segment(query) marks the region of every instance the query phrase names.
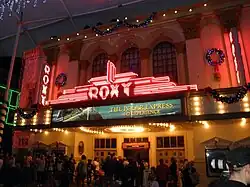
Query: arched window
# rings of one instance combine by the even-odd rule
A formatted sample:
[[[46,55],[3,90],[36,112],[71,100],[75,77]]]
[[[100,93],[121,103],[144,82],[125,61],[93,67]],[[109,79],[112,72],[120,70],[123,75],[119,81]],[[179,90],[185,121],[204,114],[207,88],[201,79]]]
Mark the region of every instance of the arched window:
[[[98,55],[94,58],[92,66],[92,77],[95,77],[102,76],[106,75],[107,67],[108,57],[107,53],[102,53]]]
[[[140,63],[140,53],[138,48],[136,47],[132,47],[123,52],[121,62],[121,71],[122,73],[127,72],[132,72],[136,73],[140,76],[141,71],[140,68],[141,68]]]
[[[169,76],[171,81],[178,82],[177,67],[176,50],[172,43],[166,42],[162,42],[155,46],[155,47],[153,51],[153,76],[157,77],[162,76]]]

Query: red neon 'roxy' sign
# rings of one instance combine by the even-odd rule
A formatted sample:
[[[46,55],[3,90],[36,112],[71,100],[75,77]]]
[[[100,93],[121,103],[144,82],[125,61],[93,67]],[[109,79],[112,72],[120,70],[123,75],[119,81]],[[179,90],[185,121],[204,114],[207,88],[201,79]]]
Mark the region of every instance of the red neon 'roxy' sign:
[[[48,92],[48,88],[50,80],[50,73],[51,69],[47,64],[44,66],[43,73],[42,82],[42,86],[40,98],[41,102],[42,105],[45,106]]]
[[[132,72],[116,74],[116,68],[114,64],[110,61],[108,61],[107,66],[107,74],[106,76],[91,78],[89,81],[90,85],[78,86],[73,89],[64,90],[62,95],[58,99],[49,101],[47,104],[55,105],[56,104],[71,103],[94,100],[103,100],[122,97],[141,96],[156,94],[160,94],[173,92],[177,92],[191,90],[198,90],[196,85],[185,85],[177,86],[174,82],[170,82],[169,76],[159,77],[149,77],[137,78],[138,75]]]

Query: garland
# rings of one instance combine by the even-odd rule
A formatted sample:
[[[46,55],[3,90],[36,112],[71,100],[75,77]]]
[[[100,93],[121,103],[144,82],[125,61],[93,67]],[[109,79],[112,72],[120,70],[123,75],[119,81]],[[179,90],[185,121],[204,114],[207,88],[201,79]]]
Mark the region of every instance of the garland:
[[[213,66],[217,66],[222,64],[223,63],[225,59],[225,55],[223,51],[219,49],[215,48],[211,48],[213,49],[209,49],[206,54],[206,59],[209,65]],[[217,53],[215,54],[219,55],[219,60],[215,61],[213,60],[211,56],[213,53]]]
[[[63,87],[66,83],[67,82],[67,78],[66,74],[62,73],[61,73],[56,77],[55,84],[55,85],[59,87]]]
[[[127,22],[127,19],[126,19],[123,21],[117,21],[117,22],[114,26],[103,31],[97,28],[98,27],[93,27],[92,30],[97,34],[103,36],[109,34],[110,34],[119,28],[123,26],[130,28],[140,28],[145,27],[150,23],[151,23],[156,14],[154,11],[151,15],[142,22],[138,24],[131,24]]]
[[[205,92],[210,94],[217,102],[220,102],[229,104],[236,103],[240,101],[245,97],[247,93],[250,89],[250,83],[246,84],[248,85],[242,86],[240,87],[238,91],[234,94],[230,96],[222,96],[215,90],[210,87],[206,88],[205,91]]]
[[[33,109],[32,110],[30,113],[25,113],[23,109],[21,108],[17,108],[17,111],[20,116],[24,119],[30,119],[34,117],[37,113],[38,112],[38,108],[37,107]]]

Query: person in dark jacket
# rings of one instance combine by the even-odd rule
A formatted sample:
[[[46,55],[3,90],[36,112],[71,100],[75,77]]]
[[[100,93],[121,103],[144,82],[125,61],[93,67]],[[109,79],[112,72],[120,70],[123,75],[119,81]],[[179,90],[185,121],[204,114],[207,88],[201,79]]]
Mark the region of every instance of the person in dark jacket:
[[[248,187],[246,186],[250,184],[250,148],[242,147],[238,147],[228,152],[227,156],[226,154],[226,159],[229,169],[230,175],[228,180],[220,180],[210,185],[209,187]]]
[[[160,159],[159,162],[160,164],[157,166],[156,171],[157,178],[159,185],[159,187],[166,187],[167,181],[168,181],[168,177],[170,172],[168,166],[164,164],[164,163],[163,159]]]

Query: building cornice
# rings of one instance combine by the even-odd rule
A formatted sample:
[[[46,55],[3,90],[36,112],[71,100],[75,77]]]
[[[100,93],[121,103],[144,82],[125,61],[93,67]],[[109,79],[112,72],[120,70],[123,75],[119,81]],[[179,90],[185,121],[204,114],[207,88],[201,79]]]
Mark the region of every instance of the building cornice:
[[[217,12],[221,10],[229,9],[235,7],[244,6],[244,4],[249,4],[249,0],[239,0],[235,1],[231,0],[210,0],[206,7],[202,4],[198,4],[188,7],[177,8],[171,9],[167,11],[162,11],[157,13],[156,17],[153,21],[148,27],[149,28],[167,24],[167,23],[176,21],[177,19],[181,19],[186,17],[193,16],[198,14],[202,14],[210,12]],[[83,42],[98,41],[99,41],[102,36],[96,36],[90,27],[90,29],[79,31],[79,33],[75,33],[69,36],[64,36],[59,38],[58,42],[57,39],[49,40],[42,43],[41,45],[46,48],[65,43],[69,43],[75,40],[83,40]],[[140,32],[145,28],[137,29],[132,29],[122,28],[115,32],[108,35],[106,36],[109,37],[114,37],[118,35],[116,34],[125,34],[128,32]],[[100,29],[105,29],[109,28],[113,24],[107,24],[100,26]],[[66,40],[70,38],[70,41]]]

